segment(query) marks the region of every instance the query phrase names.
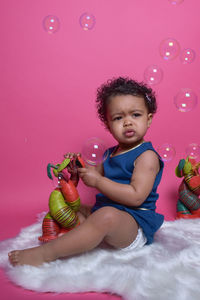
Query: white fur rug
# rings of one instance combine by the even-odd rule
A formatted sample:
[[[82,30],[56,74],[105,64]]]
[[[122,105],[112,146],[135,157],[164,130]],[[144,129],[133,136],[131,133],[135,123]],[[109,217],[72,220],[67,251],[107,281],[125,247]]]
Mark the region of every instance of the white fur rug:
[[[13,267],[8,263],[7,255],[8,251],[15,249],[22,249],[38,245],[37,239],[41,232],[41,222],[42,216],[40,216],[37,223],[33,225],[23,229],[17,237],[0,242],[0,266],[4,267],[9,278],[16,284],[24,288],[40,292],[86,292],[90,291],[115,293],[128,300],[142,300],[146,299],[151,300],[159,299],[166,300],[172,299],[173,300],[200,300],[200,219],[192,220],[182,220],[166,222],[156,235],[155,242],[151,245],[142,248],[125,254],[123,251],[103,248],[99,248],[90,252],[71,258],[59,260],[45,264],[40,267],[23,266]]]

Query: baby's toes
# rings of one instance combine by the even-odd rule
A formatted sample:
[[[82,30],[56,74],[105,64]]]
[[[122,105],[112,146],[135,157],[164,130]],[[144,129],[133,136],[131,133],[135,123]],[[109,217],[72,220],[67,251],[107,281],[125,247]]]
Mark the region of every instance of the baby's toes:
[[[9,260],[12,265],[16,265],[19,261],[19,251],[15,250],[17,251],[12,251],[8,254]]]

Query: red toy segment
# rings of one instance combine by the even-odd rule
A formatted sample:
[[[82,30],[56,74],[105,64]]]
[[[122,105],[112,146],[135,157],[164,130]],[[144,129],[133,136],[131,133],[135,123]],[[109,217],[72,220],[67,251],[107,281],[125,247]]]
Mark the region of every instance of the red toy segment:
[[[49,241],[57,238],[59,233],[60,233],[60,226],[53,220],[54,219],[44,218],[42,226],[43,235],[38,238],[41,242],[47,242]]]
[[[85,164],[84,161],[81,156],[77,156],[76,163],[77,166],[81,168],[81,167],[85,168]]]
[[[191,178],[189,184],[189,186],[193,192],[197,195],[200,195],[200,176],[195,176]]]
[[[73,182],[70,179],[67,183],[65,180],[61,180],[60,183],[60,187],[63,195],[67,202],[72,202],[76,201],[79,197],[78,191],[77,190]]]

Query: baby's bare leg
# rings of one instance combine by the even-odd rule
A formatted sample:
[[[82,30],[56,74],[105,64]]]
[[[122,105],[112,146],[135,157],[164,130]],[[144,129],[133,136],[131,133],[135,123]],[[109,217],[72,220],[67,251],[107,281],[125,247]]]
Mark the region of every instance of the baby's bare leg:
[[[86,220],[91,213],[91,211],[92,207],[85,205],[81,205],[81,206],[78,212],[77,213],[80,223],[81,224]]]
[[[112,207],[105,207],[98,210],[92,214],[79,226],[55,240],[37,247],[19,251],[13,251],[9,253],[9,258],[12,265],[21,265],[25,264],[37,266],[43,264],[41,263],[52,261],[56,259],[82,253],[90,250],[96,247],[104,240],[113,246],[122,248],[128,246],[135,238],[137,234],[138,226],[134,219],[127,213],[116,209]]]

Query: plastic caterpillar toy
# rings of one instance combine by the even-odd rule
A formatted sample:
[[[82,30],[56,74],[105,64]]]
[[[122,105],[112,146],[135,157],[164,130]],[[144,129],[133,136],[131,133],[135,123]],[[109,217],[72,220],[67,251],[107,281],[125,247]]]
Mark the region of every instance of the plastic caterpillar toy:
[[[200,162],[197,163],[194,159],[187,157],[185,161],[185,159],[181,159],[175,171],[177,177],[184,177],[184,178],[179,187],[178,194],[179,192],[179,198],[177,204],[177,218],[199,218],[200,216],[200,197],[199,199],[200,191],[200,176],[199,172]]]
[[[79,219],[76,212],[80,209],[80,198],[77,190],[73,182],[68,178],[67,167],[70,162],[70,159],[66,159],[60,164],[48,164],[47,169],[47,174],[50,179],[53,180],[53,177],[51,171],[53,168],[53,175],[58,178],[59,185],[51,193],[49,199],[49,212],[45,216],[43,220],[42,228],[43,234],[38,239],[43,242],[47,242],[56,238],[60,235],[65,233],[74,228],[80,224]],[[79,167],[84,167],[84,163],[80,156],[78,156],[75,164]]]

